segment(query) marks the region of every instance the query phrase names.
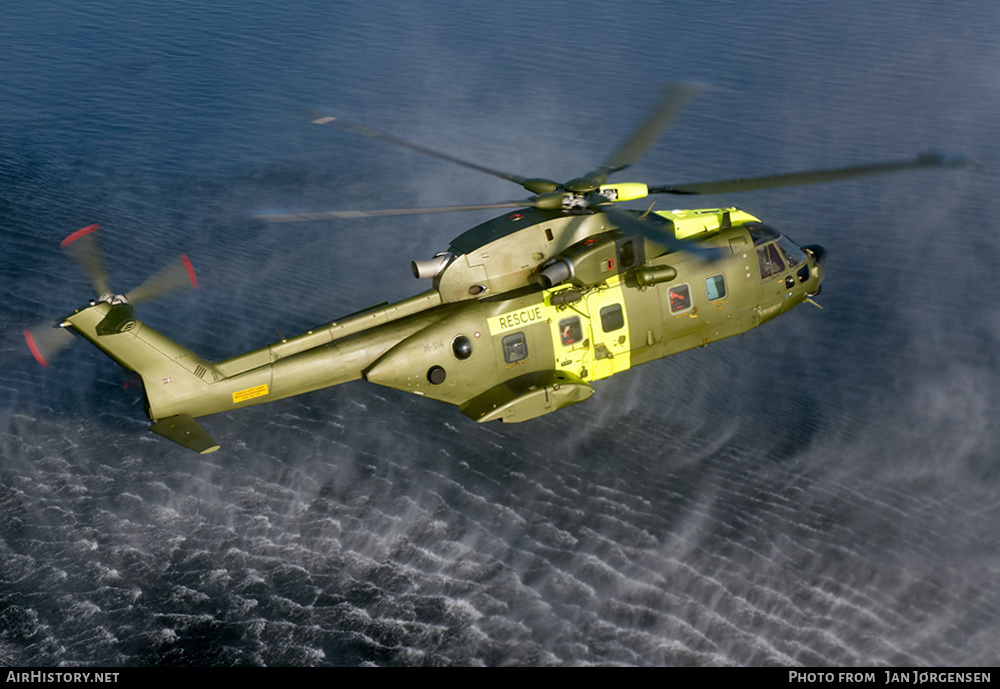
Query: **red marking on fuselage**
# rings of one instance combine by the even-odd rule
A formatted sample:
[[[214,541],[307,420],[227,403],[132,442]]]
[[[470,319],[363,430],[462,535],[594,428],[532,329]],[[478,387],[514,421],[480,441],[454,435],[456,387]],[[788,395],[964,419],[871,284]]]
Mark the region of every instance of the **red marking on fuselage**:
[[[63,248],[67,247],[68,245],[86,235],[98,230],[100,226],[99,224],[93,224],[74,232],[69,235],[61,242],[60,247]]]

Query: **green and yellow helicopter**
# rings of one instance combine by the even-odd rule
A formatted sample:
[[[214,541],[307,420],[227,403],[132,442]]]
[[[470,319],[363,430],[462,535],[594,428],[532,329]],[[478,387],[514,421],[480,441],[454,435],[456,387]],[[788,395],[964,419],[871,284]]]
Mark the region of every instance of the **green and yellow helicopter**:
[[[632,165],[678,114],[697,88],[675,84],[627,141],[599,168],[566,182],[519,176],[477,165],[338,118],[319,116],[314,123],[385,141],[519,184],[533,195],[523,200],[478,206],[264,215],[265,221],[282,222],[507,208],[512,210],[462,233],[443,253],[411,264],[416,278],[432,280],[429,290],[394,304],[380,304],[270,345],[218,362],[209,362],[135,318],[134,304],[183,285],[197,286],[192,264],[184,256],[132,293],[116,294],[110,289],[94,239],[96,224],[74,232],[62,242],[90,275],[97,297],[61,320],[55,329],[26,329],[24,336],[35,358],[44,366],[72,331],[88,340],[125,369],[141,375],[150,430],[195,451],[206,454],[220,447],[194,419],[361,379],[454,405],[474,421],[523,422],[590,398],[594,382],[641,364],[746,332],[819,294],[824,277],[826,253],[820,245],[799,245],[755,217],[735,207],[646,212],[622,209],[615,204],[656,194],[699,195],[773,188],[928,168],[960,168],[975,165],[964,157],[927,154],[912,160],[754,178],[654,187],[639,183],[609,183],[607,177]]]

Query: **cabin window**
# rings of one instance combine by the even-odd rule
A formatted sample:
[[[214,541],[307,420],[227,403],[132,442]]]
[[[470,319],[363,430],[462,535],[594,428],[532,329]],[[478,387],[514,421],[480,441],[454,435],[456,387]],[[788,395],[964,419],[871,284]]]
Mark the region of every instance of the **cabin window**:
[[[506,336],[502,339],[502,346],[506,363],[511,364],[521,361],[527,358],[527,351],[526,340],[524,334],[519,332]]]
[[[452,346],[453,352],[455,357],[460,360],[467,360],[472,355],[472,344],[468,337],[461,335],[453,339]]]
[[[624,326],[624,313],[620,304],[614,304],[601,309],[600,313],[602,328],[605,333],[617,330]]]
[[[715,301],[725,298],[727,294],[724,274],[720,274],[706,278],[706,292],[708,301]]]
[[[566,318],[559,322],[559,327],[561,342],[565,346],[571,346],[580,342],[583,338],[583,334],[581,322],[579,317]]]
[[[685,311],[691,308],[692,305],[689,284],[681,284],[669,288],[667,293],[670,313],[677,314]]]

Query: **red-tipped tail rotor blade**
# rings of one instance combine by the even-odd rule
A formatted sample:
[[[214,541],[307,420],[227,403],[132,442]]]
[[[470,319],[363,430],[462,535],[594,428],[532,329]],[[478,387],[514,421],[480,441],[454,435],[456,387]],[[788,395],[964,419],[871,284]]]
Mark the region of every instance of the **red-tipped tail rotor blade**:
[[[188,289],[198,289],[197,278],[191,261],[186,255],[181,254],[142,284],[126,294],[126,299],[133,304],[150,301],[170,293]]]
[[[60,243],[60,247],[65,249],[71,244],[85,236],[99,229],[100,225],[95,223],[74,232],[69,235]]]
[[[74,340],[74,336],[64,328],[58,327],[52,327],[46,324],[24,329],[23,334],[28,347],[36,361],[43,367],[49,367],[54,357]]]
[[[70,234],[60,243],[60,247],[66,250],[77,262],[89,277],[98,297],[110,291],[100,249],[98,245],[95,233],[99,228],[99,224],[92,224]]]

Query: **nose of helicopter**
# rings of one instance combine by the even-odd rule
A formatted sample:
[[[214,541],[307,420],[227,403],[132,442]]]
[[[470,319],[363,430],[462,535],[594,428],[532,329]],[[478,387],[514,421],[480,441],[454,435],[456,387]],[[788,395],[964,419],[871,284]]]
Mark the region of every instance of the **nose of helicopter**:
[[[803,247],[806,251],[815,260],[818,271],[819,282],[822,283],[825,278],[825,267],[827,252],[825,248],[819,245],[810,245]]]

